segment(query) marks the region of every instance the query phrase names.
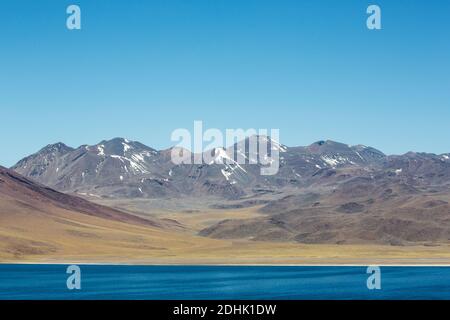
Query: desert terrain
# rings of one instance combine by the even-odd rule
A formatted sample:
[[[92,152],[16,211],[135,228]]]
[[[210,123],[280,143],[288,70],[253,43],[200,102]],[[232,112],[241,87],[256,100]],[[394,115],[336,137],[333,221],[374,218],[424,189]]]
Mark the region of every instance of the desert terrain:
[[[170,160],[170,150],[157,151],[138,142],[117,138],[91,146],[69,147],[61,143],[50,145],[23,159],[10,169],[0,167],[0,263],[118,263],[141,264],[300,264],[305,265],[340,264],[450,264],[450,158],[448,154],[438,155],[412,152],[399,156],[387,156],[374,148],[348,145],[331,141],[320,141],[305,147],[286,147],[270,139],[270,150],[280,153],[280,172],[274,176],[261,176],[259,166],[249,164],[241,165],[231,160],[234,152],[241,152],[247,159],[261,156],[244,152],[254,137],[238,143],[228,150],[214,149],[213,163],[198,165],[174,165]]]
[[[225,219],[254,219],[263,216],[258,207],[229,210],[211,209],[207,211],[176,212],[159,209],[150,215],[138,211],[142,204],[135,204],[133,214],[122,211],[98,205],[76,197],[62,194],[28,180],[9,170],[3,168],[0,173],[0,263],[97,263],[120,264],[215,264],[226,265],[247,264],[252,265],[279,264],[290,265],[294,264],[311,265],[334,264],[450,264],[450,246],[445,244],[430,246],[337,245],[319,244],[303,244],[292,242],[279,242],[257,241],[249,239],[216,239],[199,236],[198,233],[205,228]]]

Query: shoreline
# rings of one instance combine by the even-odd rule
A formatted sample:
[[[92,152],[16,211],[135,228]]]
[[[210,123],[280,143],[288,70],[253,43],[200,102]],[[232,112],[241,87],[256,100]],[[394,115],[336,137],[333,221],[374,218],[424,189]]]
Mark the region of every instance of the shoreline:
[[[347,259],[353,262],[342,261],[310,262],[304,261],[306,262],[286,262],[282,261],[278,262],[254,262],[250,261],[241,263],[237,262],[226,263],[219,260],[213,261],[205,261],[201,262],[200,260],[182,261],[146,260],[124,261],[91,261],[79,259],[58,260],[38,261],[0,261],[0,266],[11,265],[62,265],[107,266],[137,266],[160,267],[365,267],[369,266],[390,267],[450,267],[450,259],[445,259],[445,262],[439,262],[438,259],[416,259],[425,261],[416,262],[410,261],[415,259],[401,259],[397,258],[395,259],[369,259],[365,261],[356,259]]]
[[[72,262],[62,263],[64,262],[54,263],[50,263],[41,262],[37,263],[33,262],[23,262],[19,263],[7,262],[0,262],[0,266],[11,265],[68,265],[91,266],[131,266],[154,267],[366,267],[370,266],[387,267],[450,267],[450,264],[375,264],[305,264],[141,264],[119,263],[93,263],[79,262],[81,263]]]

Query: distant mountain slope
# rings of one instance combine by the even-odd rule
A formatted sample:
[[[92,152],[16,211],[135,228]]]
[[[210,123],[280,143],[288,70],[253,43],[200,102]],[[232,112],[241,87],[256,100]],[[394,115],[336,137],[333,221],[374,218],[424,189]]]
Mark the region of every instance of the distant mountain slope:
[[[59,143],[47,146],[38,152],[18,162],[12,169],[29,178],[63,192],[72,192],[95,197],[140,198],[151,198],[170,197],[182,195],[210,195],[232,200],[247,195],[257,194],[266,189],[273,190],[282,187],[296,187],[309,184],[316,180],[315,176],[319,171],[343,166],[372,165],[385,159],[385,155],[376,149],[360,146],[350,146],[330,141],[321,141],[307,147],[288,148],[266,137],[261,137],[271,152],[275,150],[280,154],[280,170],[276,176],[261,175],[262,164],[254,165],[249,162],[259,159],[260,155],[257,136],[253,136],[237,143],[228,149],[218,148],[205,152],[204,156],[211,160],[203,164],[186,164],[176,165],[172,163],[170,156],[172,149],[157,151],[140,143],[120,138],[104,141],[92,146],[85,145],[74,149]],[[249,145],[255,142],[259,150],[250,154]],[[236,163],[237,155],[247,162],[243,164]]]
[[[312,191],[289,195],[265,204],[260,210],[265,216],[244,220],[225,220],[201,230],[199,235],[222,239],[247,239],[263,241],[293,241],[302,243],[343,244],[375,244],[408,245],[420,243],[430,245],[450,242],[450,190],[442,188],[417,188],[397,178],[380,180],[356,177],[327,189],[319,188]]]
[[[92,146],[84,145],[74,149],[59,143],[47,146],[38,152],[18,162],[12,169],[29,178],[63,192],[77,193],[84,196],[114,198],[167,198],[183,196],[215,196],[230,200],[284,190],[297,189],[315,185],[331,185],[356,176],[384,179],[394,176],[415,186],[428,185],[441,185],[450,182],[450,158],[448,154],[439,155],[411,152],[404,155],[388,156],[373,148],[360,145],[352,146],[332,141],[319,141],[305,147],[288,147],[266,137],[251,136],[226,149],[218,148],[205,152],[204,159],[210,159],[201,164],[187,164],[175,165],[171,160],[172,149],[157,151],[141,143],[119,138],[101,142]],[[262,164],[249,164],[264,156],[260,152],[262,140],[270,152],[279,152],[279,172],[275,175],[261,175]],[[349,167],[348,177],[336,172]],[[252,142],[258,146],[257,151],[251,152],[249,147]],[[237,164],[237,157],[241,157],[246,162]],[[187,150],[183,150],[188,156],[193,157]]]
[[[215,238],[236,239],[241,238],[266,241],[294,241],[304,243],[333,243],[337,244],[360,243],[404,245],[420,243],[431,245],[450,242],[450,162],[448,156],[412,152],[399,156],[386,156],[370,164],[353,164],[330,168],[320,168],[308,179],[313,183],[293,189],[284,190],[280,198],[269,201],[259,210],[267,216],[248,220],[229,220],[220,222],[201,231],[201,235]]]

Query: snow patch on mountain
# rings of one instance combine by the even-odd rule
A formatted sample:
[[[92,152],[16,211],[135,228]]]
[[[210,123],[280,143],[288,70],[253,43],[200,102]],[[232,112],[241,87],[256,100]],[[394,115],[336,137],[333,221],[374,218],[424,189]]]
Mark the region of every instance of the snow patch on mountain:
[[[132,147],[126,143],[122,142],[123,148],[124,148],[124,152],[125,154],[128,150],[132,149]],[[124,140],[127,141],[129,140]]]
[[[354,162],[345,157],[343,157],[339,155],[335,155],[331,156],[322,156],[321,158],[324,162],[330,166],[335,167],[339,165],[348,164],[346,163],[354,164]]]
[[[145,163],[142,159],[142,162],[139,157],[136,157],[136,155],[132,155],[133,160],[129,158],[122,156],[116,155],[112,155],[109,157],[119,160],[126,165],[128,164],[130,169],[131,169],[136,173],[142,174],[146,174],[151,173],[146,169],[145,165]]]
[[[223,148],[215,148],[213,151],[214,155],[214,159],[211,160],[209,164],[211,165],[214,164],[224,164],[227,162],[228,162],[232,163],[233,161],[231,158]]]
[[[221,172],[227,181],[229,180],[231,175],[232,175],[232,172],[230,172],[225,169],[221,169]]]
[[[102,145],[98,145],[97,147],[98,151],[98,154],[96,155],[101,156],[105,156],[104,147],[106,146]]]

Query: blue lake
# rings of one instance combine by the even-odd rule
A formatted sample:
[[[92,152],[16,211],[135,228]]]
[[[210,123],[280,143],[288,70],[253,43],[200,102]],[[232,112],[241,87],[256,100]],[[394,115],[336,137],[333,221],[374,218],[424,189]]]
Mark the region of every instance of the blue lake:
[[[450,267],[381,267],[381,290],[368,290],[366,283],[369,276],[366,272],[367,267],[307,267],[285,266],[129,266],[81,265],[81,290],[68,290],[66,284],[69,275],[65,273],[68,265],[0,265],[0,300],[11,299],[125,299],[185,299],[189,300],[200,299],[322,299],[450,299]]]

